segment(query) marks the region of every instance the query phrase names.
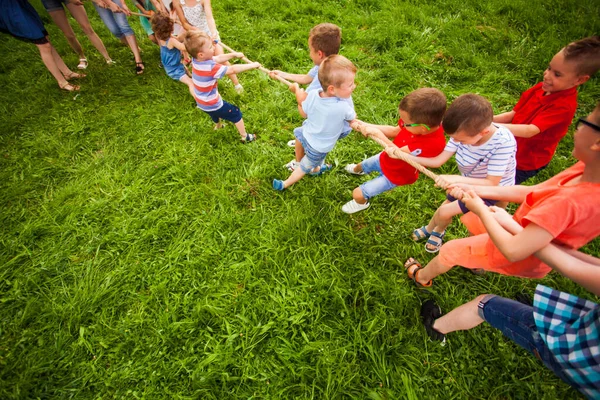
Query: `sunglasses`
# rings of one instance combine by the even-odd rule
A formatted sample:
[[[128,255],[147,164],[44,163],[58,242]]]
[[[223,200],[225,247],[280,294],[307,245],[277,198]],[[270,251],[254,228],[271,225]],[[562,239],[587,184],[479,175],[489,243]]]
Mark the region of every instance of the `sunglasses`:
[[[421,126],[425,127],[428,131],[432,129],[427,125],[425,124],[419,124],[415,123],[409,124],[405,124],[404,121],[401,120],[400,125],[401,128],[407,127],[417,127]]]
[[[598,132],[600,132],[600,126],[599,126],[588,121],[582,118],[579,118],[576,124],[576,129],[579,129],[581,125],[582,124],[587,126]]]

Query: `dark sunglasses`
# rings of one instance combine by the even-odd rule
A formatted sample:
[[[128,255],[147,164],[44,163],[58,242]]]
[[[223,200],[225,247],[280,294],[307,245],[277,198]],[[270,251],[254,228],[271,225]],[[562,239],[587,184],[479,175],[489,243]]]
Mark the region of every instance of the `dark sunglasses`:
[[[576,129],[580,129],[579,128],[581,125],[582,124],[587,126],[593,129],[598,132],[600,132],[600,126],[599,126],[588,121],[582,118],[579,118],[576,124]]]

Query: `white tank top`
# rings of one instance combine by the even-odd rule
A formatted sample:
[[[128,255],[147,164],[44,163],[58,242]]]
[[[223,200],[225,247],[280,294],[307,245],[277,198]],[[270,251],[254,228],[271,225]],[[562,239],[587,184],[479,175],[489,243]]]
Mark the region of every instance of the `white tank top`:
[[[196,0],[196,4],[192,7],[187,6],[184,0],[180,0],[180,2],[184,15],[187,20],[191,25],[200,29],[207,33],[210,36],[212,36],[207,21],[206,16],[201,0]]]

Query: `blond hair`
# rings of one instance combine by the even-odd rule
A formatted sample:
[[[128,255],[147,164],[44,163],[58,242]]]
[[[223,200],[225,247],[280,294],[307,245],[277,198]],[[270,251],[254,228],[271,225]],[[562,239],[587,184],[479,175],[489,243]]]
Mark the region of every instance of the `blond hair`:
[[[448,108],[442,122],[445,132],[452,135],[460,131],[464,132],[467,136],[475,136],[491,125],[493,118],[493,111],[490,102],[482,96],[475,94],[465,94],[458,97]]]
[[[320,65],[318,75],[319,81],[324,91],[331,85],[337,88],[341,85],[348,76],[348,74],[356,74],[357,70],[353,63],[343,56],[335,54],[325,58]]]
[[[187,51],[192,57],[196,58],[198,54],[203,49],[206,44],[211,42],[212,40],[205,32],[197,31],[187,31],[183,37],[183,42]]]
[[[447,107],[447,102],[446,97],[440,90],[433,88],[420,88],[410,93],[403,98],[399,105],[399,110],[405,111],[409,115],[412,122],[415,123],[425,124],[432,128],[440,125]]]

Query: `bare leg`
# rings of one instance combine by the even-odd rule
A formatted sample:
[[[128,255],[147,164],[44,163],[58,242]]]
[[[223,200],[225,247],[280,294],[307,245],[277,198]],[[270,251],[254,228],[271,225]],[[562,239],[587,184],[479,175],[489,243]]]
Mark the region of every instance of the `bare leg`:
[[[157,45],[159,45],[160,46],[154,34],[150,35],[148,35],[148,37],[151,41]]]
[[[296,162],[298,162],[299,163],[304,156],[305,155],[305,151],[300,141],[296,139],[295,142],[295,156]]]
[[[66,14],[64,9],[58,10],[49,12],[50,15],[55,24],[61,29],[70,45],[73,49],[79,56],[79,58],[86,58],[82,47],[78,40],[72,28],[68,22]],[[68,5],[72,5],[69,2]]]
[[[447,199],[436,211],[433,216],[431,220],[427,226],[427,231],[431,232],[434,231],[441,233],[449,226],[452,221],[452,218],[456,215],[462,214],[458,201],[450,202]]]
[[[141,63],[142,61],[141,55],[139,49],[135,35],[127,35],[129,36],[125,36],[125,40],[134,55],[135,61],[137,63]]]
[[[353,198],[357,203],[361,204],[365,204],[367,203],[367,199],[364,196],[360,187],[358,187],[354,189],[352,194]]]
[[[227,76],[230,78],[234,85],[238,85],[239,83],[239,81],[236,74],[231,74]],[[223,47],[217,44],[215,47],[215,55],[220,55],[224,53]],[[225,65],[229,66],[232,65],[228,62],[226,62]]]
[[[426,284],[427,283],[438,276],[447,272],[453,268],[453,266],[446,266],[441,263],[439,256],[436,256],[422,269],[419,272],[417,276],[418,277],[417,281],[422,284]]]
[[[102,41],[93,29],[91,25],[84,7],[83,6],[77,5],[71,3],[67,3],[67,7],[71,14],[81,27],[83,31],[89,39],[93,45],[107,61],[111,59]]]
[[[433,328],[439,332],[445,334],[460,330],[469,330],[481,324],[484,320],[479,316],[478,309],[479,302],[487,295],[481,295],[473,300],[458,307],[434,321]]]
[[[283,182],[284,186],[284,188],[287,188],[294,184],[303,178],[305,174],[302,170],[302,169],[298,167],[292,173],[288,179]]]
[[[243,119],[239,119],[241,120],[239,122],[235,123],[235,125],[239,132],[242,139],[245,140],[247,135]]]
[[[61,89],[69,84],[64,75],[69,75],[72,73],[64,63],[58,54],[54,49],[50,42],[45,44],[37,45],[40,52],[41,57],[46,67],[56,80]],[[57,58],[61,62],[57,64]]]
[[[184,83],[188,86],[190,94],[195,100],[195,92],[192,79],[189,76],[185,75],[180,78],[180,81]]]

